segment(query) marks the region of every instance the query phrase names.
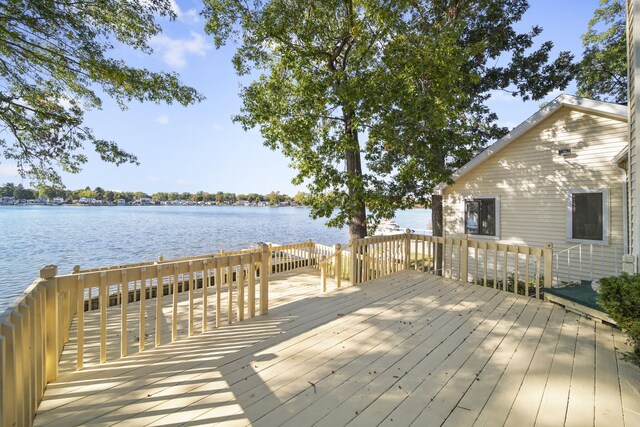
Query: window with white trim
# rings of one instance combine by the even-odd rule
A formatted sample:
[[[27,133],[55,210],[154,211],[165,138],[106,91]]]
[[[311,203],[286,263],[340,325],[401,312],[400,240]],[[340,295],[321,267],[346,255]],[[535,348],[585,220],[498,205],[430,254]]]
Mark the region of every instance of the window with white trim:
[[[483,236],[497,236],[497,202],[496,198],[478,198],[476,199],[470,199],[465,201],[465,233],[468,234]]]
[[[606,242],[608,238],[608,190],[590,191],[579,191],[575,190],[570,192],[568,201],[569,207],[568,217],[567,236],[569,239],[577,241],[591,241]]]

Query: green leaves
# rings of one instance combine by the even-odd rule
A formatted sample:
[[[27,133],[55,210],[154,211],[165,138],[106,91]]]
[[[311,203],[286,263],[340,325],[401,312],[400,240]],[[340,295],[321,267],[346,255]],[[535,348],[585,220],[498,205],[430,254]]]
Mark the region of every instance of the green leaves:
[[[600,100],[626,104],[627,100],[627,61],[625,15],[624,4],[619,0],[601,0],[601,6],[595,11],[587,31],[582,37],[585,49],[577,77],[578,89],[578,95]]]
[[[123,110],[129,101],[176,102],[186,106],[204,99],[195,89],[182,85],[177,74],[161,73],[130,67],[123,62],[107,56],[116,41],[147,53],[151,51],[147,41],[162,30],[155,21],[156,16],[175,17],[168,0],[118,0],[70,1],[8,0],[0,3],[0,121],[4,126],[0,134],[0,146],[3,158],[15,161],[21,174],[32,178],[41,183],[61,184],[58,171],[78,172],[87,159],[80,151],[86,143],[90,144],[104,161],[116,163],[138,163],[135,156],[120,149],[114,142],[101,140],[94,136],[91,129],[82,126],[85,110],[101,108],[102,102],[97,93],[101,91],[114,98]]]
[[[529,6],[525,0],[422,1],[340,0],[297,2],[282,0],[247,2],[236,0],[205,0],[206,29],[219,47],[231,39],[238,46],[234,61],[239,74],[255,73],[259,77],[242,90],[243,108],[234,119],[246,129],[258,127],[268,147],[282,151],[298,172],[293,183],[308,185],[313,216],[328,217],[330,226],[350,225],[352,235],[366,235],[366,213],[375,220],[393,215],[394,210],[427,203],[436,184],[447,181],[452,173],[488,142],[506,132],[495,124],[497,118],[484,104],[492,90],[507,90],[526,99],[539,99],[553,89],[566,87],[575,71],[571,55],[563,52],[555,61],[549,61],[550,41],[536,49],[534,39],[542,30],[534,27],[529,33],[519,34],[512,28]],[[497,66],[498,59],[513,58],[504,67]]]

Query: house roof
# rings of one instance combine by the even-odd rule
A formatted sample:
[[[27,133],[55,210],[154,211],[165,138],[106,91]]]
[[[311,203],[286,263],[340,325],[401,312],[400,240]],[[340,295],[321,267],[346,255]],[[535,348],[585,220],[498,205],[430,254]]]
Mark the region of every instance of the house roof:
[[[513,142],[526,132],[550,116],[562,107],[566,107],[572,109],[605,116],[624,121],[628,120],[628,106],[589,99],[566,94],[561,94],[538,111],[513,129],[503,137],[488,147],[466,164],[453,173],[452,178],[454,182],[469,172]],[[436,187],[437,192],[441,192],[447,185],[441,184]]]

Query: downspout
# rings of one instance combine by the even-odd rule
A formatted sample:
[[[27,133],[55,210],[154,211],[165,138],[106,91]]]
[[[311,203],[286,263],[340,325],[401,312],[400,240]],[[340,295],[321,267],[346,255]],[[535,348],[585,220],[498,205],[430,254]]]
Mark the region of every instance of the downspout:
[[[620,167],[620,163],[616,162],[615,165],[622,174],[622,207],[624,214],[622,221],[622,234],[624,238],[622,240],[622,259],[617,261],[622,263],[621,271],[625,273],[633,274],[636,272],[635,257],[629,254],[629,241],[631,237],[629,234],[629,220],[631,212],[629,210],[627,176],[628,174],[626,168]]]
[[[628,243],[629,239],[628,228],[629,210],[628,205],[627,182],[627,171],[624,167],[620,167],[618,163],[616,166],[621,173],[622,179],[622,192],[623,218],[623,255],[627,255],[629,250]]]

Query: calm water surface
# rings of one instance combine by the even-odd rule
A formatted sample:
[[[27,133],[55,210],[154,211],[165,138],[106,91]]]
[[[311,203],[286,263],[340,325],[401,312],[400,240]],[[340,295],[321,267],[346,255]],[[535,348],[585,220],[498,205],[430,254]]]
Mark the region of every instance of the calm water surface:
[[[307,208],[233,207],[150,207],[0,206],[0,312],[38,276],[40,267],[49,264],[57,264],[60,273],[69,273],[75,264],[85,268],[154,260],[161,255],[167,258],[213,253],[221,249],[230,250],[243,249],[256,242],[296,243],[311,239],[315,242],[328,245],[348,243],[348,230],[326,228],[323,220],[310,220]],[[431,210],[416,209],[397,213],[396,221],[402,228],[425,229]]]

